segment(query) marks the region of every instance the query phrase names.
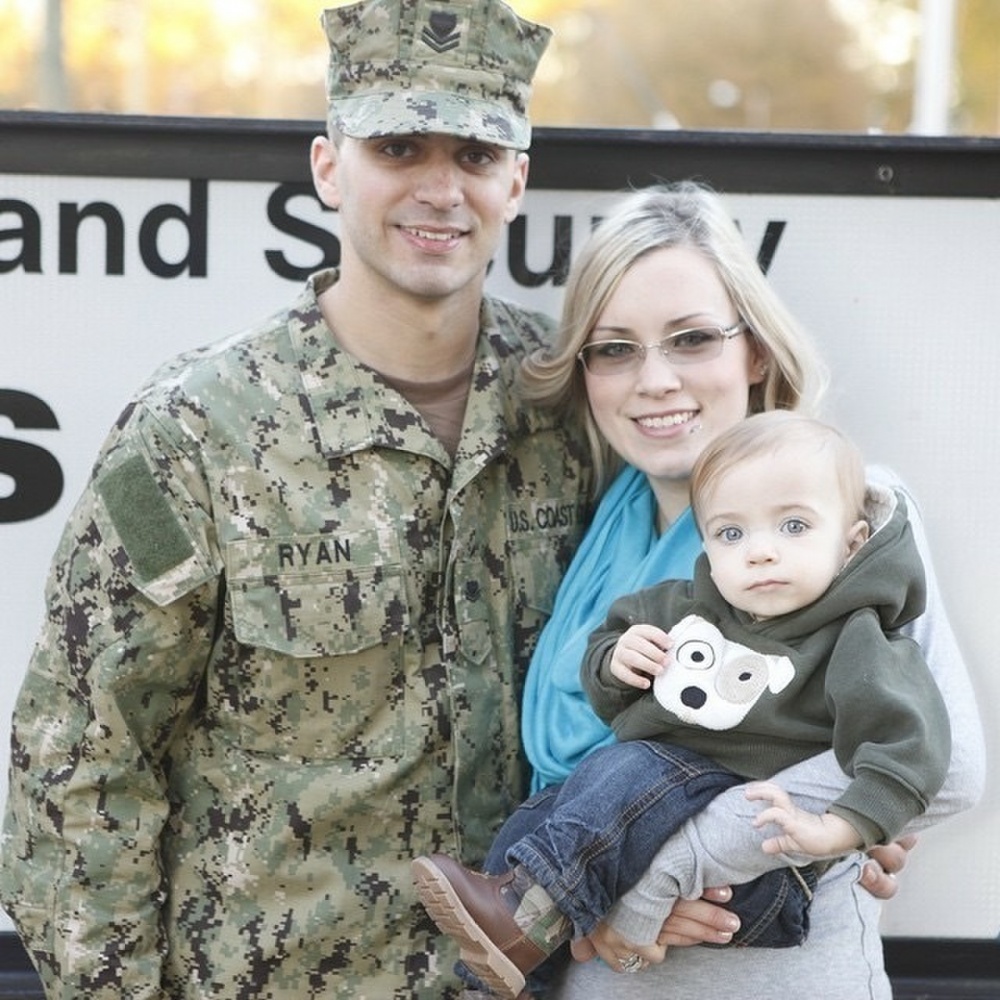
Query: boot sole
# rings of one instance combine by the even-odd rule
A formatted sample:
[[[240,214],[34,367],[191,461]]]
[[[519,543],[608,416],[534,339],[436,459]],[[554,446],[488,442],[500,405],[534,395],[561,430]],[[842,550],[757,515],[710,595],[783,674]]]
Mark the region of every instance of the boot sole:
[[[440,930],[454,939],[459,944],[461,959],[491,990],[508,1000],[516,1000],[525,986],[525,977],[518,968],[483,931],[468,911],[442,870],[430,858],[420,857],[411,863],[415,887],[423,905]]]

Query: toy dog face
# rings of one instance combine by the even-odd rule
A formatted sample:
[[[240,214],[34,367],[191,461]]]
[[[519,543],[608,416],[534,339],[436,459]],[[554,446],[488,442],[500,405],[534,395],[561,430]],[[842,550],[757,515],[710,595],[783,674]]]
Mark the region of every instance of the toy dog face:
[[[688,615],[669,632],[674,641],[671,664],[654,680],[653,693],[658,702],[685,723],[715,730],[730,729],[740,723],[765,690],[776,693],[784,689],[794,677],[794,668],[789,657],[756,652],[743,645],[727,640],[716,627],[695,615]]]

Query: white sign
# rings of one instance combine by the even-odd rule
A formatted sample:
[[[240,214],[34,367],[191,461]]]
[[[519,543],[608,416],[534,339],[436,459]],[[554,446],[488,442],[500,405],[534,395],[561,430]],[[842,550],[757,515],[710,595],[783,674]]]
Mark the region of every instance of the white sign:
[[[43,585],[53,548],[103,438],[134,389],[160,362],[183,350],[221,338],[287,304],[308,272],[335,252],[335,217],[300,187],[272,183],[0,175],[0,290],[3,306],[0,340],[0,630],[0,746],[7,748],[11,707],[44,612]],[[769,278],[818,339],[833,370],[832,416],[864,446],[868,459],[895,467],[921,501],[946,602],[975,679],[993,760],[1000,759],[1000,673],[993,665],[996,608],[1000,594],[1000,532],[995,528],[1000,479],[995,440],[1000,420],[1000,287],[991,272],[1000,256],[1000,204],[994,200],[742,194],[726,198],[752,249],[770,246]],[[887,908],[885,931],[888,935],[995,938],[1000,928],[1000,877],[995,848],[1000,832],[1000,784],[993,774],[983,806],[926,834],[907,869],[900,894]],[[532,191],[490,274],[490,289],[535,307],[557,312],[568,246],[577,248],[614,195],[582,191]]]

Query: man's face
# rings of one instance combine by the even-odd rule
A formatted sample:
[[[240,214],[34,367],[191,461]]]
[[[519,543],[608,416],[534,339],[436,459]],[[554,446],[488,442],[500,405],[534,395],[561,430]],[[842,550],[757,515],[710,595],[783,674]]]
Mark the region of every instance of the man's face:
[[[335,147],[328,139],[316,139],[313,148],[313,176],[322,201],[339,212],[340,222],[342,280],[352,282],[362,275],[389,294],[400,292],[422,299],[440,299],[465,291],[480,295],[487,266],[499,243],[503,226],[516,216],[527,181],[527,156],[506,148],[445,135],[434,134],[385,137],[361,140],[345,138]]]

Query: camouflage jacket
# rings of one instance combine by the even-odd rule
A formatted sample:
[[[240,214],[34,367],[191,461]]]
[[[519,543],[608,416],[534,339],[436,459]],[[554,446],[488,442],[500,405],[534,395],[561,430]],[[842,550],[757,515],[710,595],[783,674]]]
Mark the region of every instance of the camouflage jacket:
[[[315,277],[294,307],[248,333],[170,363],[138,394],[110,435],[61,541],[48,583],[46,621],[16,706],[0,890],[52,998],[374,998],[447,997],[455,956],[424,915],[411,890],[409,860],[437,848],[476,862],[523,790],[517,706],[528,655],[580,533],[590,474],[582,441],[550,414],[519,405],[513,386],[519,360],[548,330],[543,318],[487,298],[462,438],[453,461],[410,405],[372,372],[336,348],[315,296],[336,274]]]

